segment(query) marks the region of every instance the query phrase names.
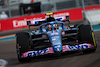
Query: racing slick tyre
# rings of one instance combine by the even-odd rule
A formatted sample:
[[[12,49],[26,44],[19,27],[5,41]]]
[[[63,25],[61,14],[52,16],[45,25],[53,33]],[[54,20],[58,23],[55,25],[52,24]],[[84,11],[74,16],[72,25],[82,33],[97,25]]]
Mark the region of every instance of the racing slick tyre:
[[[95,52],[96,50],[97,45],[95,39],[93,31],[90,25],[80,25],[79,28],[79,36],[78,40],[79,38],[79,43],[89,43],[93,45],[94,47],[90,49],[87,49],[83,50],[83,53]]]
[[[29,61],[31,59],[29,58],[21,58],[21,57],[23,53],[28,51],[29,49],[29,34],[25,32],[19,32],[21,33],[17,33],[16,36],[16,46],[18,59],[21,63],[22,62]]]

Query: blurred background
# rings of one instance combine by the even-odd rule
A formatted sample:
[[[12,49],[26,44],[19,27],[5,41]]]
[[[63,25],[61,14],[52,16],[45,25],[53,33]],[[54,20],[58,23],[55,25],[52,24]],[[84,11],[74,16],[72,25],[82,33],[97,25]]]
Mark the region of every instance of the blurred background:
[[[79,8],[83,5],[82,4],[81,0],[0,0],[0,13],[3,11],[5,11],[9,18],[21,16],[28,14],[26,13],[30,14],[41,13],[55,11],[62,10],[66,9]],[[100,0],[84,0],[86,8],[88,6],[92,6],[99,5],[100,4]]]
[[[28,20],[33,20],[35,21],[47,18],[44,15],[44,13],[50,12],[54,12],[55,13],[54,17],[60,17],[65,16],[68,12],[70,16],[70,20],[73,21],[83,20],[82,4],[82,0],[4,0],[0,0],[0,31],[5,31],[14,30],[27,27],[26,22]],[[89,22],[90,20],[91,25],[96,25],[100,24],[100,19],[98,19],[100,16],[100,0],[83,0],[84,1],[85,11],[86,17],[88,20]]]

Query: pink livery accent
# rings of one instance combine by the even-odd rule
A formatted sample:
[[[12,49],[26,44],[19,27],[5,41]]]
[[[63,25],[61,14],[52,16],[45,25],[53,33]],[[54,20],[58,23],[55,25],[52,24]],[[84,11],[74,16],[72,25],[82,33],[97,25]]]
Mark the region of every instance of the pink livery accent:
[[[62,49],[63,53],[64,51],[68,51],[79,50],[86,49],[94,47],[94,46],[88,43],[86,43],[82,44],[73,46],[67,45],[62,46],[63,51]]]
[[[54,53],[53,48],[54,47],[49,47],[51,48],[47,48],[43,50],[34,51],[30,51],[23,53],[24,54],[20,57],[24,58],[30,56],[34,57],[32,56],[34,56],[46,54],[50,53]]]
[[[86,49],[94,47],[94,46],[88,43],[83,43],[85,44],[73,45],[75,46],[66,45],[62,46],[62,50],[63,52],[67,51],[80,50]],[[43,50],[34,51],[30,51],[23,53],[22,57],[21,55],[22,58],[26,57],[31,56],[31,57],[41,55],[52,53],[54,53],[53,47],[49,47],[51,48],[47,48]]]
[[[28,56],[26,55],[32,51],[28,51],[28,52],[23,53],[23,54],[21,57],[23,58]]]
[[[50,34],[52,35],[58,35],[58,33],[54,33],[56,32],[52,33]]]
[[[65,44],[63,47],[62,45],[62,51],[68,51],[69,50]]]
[[[54,53],[53,48],[51,46],[48,51],[47,50],[46,54],[50,53]]]
[[[35,24],[35,22],[33,21],[31,21],[31,24]]]
[[[88,43],[84,43],[85,46],[86,44],[90,47],[89,48],[95,47],[94,46]]]

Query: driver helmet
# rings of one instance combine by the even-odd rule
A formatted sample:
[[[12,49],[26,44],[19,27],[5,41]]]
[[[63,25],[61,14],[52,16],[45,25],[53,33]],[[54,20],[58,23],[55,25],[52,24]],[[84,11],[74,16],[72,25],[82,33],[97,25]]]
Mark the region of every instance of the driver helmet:
[[[51,17],[51,16],[47,18],[47,22],[50,22],[55,21],[54,17]]]
[[[55,24],[53,26],[55,31],[56,29],[57,31],[57,24]]]
[[[52,30],[52,25],[48,24],[47,27],[49,32],[50,31]]]

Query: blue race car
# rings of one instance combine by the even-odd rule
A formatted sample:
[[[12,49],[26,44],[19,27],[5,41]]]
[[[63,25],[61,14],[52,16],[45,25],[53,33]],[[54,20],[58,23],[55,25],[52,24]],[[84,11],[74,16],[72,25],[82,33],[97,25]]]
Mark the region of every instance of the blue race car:
[[[39,30],[35,32],[32,31],[34,30],[32,30],[25,32],[20,32],[16,34],[16,46],[18,58],[19,61],[22,62],[27,60],[31,57],[39,56],[41,55],[56,54],[60,54],[65,52],[65,53],[69,51],[75,51],[80,50],[84,52],[82,53],[93,52],[96,50],[97,46],[94,35],[92,28],[90,25],[78,24],[73,26],[73,27],[68,24],[67,28],[66,26],[65,28],[65,23],[63,22],[70,22],[68,16],[66,16],[66,20],[56,19],[52,17],[51,18],[51,14],[54,14],[52,13],[50,13],[46,15],[49,15],[49,19],[48,17],[47,19],[43,21],[35,22],[35,24],[31,24],[33,23],[32,21],[28,21],[27,24],[30,30],[30,26],[35,26],[40,25],[39,28]]]

